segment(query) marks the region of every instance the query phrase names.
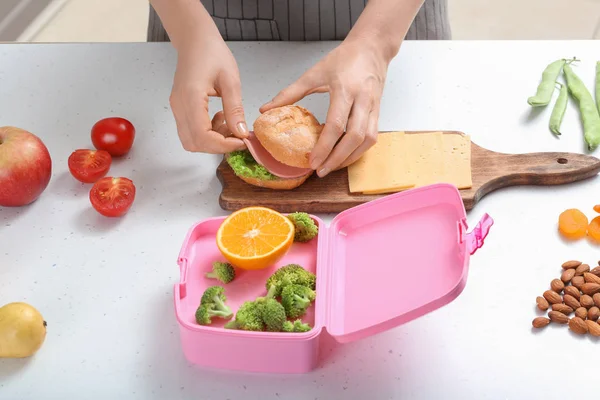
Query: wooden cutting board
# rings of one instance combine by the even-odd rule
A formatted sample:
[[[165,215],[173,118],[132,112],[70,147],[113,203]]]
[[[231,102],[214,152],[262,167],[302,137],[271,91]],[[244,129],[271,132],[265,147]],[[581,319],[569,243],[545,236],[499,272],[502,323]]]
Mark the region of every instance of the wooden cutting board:
[[[527,185],[546,186],[566,184],[590,178],[600,173],[600,160],[595,157],[581,154],[552,152],[520,154],[506,154],[490,151],[471,142],[471,166],[473,183],[472,188],[460,190],[466,210],[471,210],[481,198],[491,192],[508,186]],[[250,206],[262,206],[269,207],[283,213],[299,211],[311,213],[338,213],[347,209],[378,198],[383,195],[371,195],[353,194],[349,192],[347,169],[342,169],[320,179],[315,173],[301,187],[288,191],[278,191],[256,187],[248,184],[237,178],[224,159],[217,169],[217,176],[223,187],[219,200],[220,205],[224,210],[233,211]],[[444,134],[464,134],[456,131],[443,131]],[[407,134],[425,133],[418,131],[406,131]]]

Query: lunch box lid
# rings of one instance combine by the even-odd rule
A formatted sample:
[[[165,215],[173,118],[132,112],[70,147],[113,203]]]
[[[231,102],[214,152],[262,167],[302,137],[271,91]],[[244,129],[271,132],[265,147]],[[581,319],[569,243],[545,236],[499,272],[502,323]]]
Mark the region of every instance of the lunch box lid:
[[[325,321],[326,330],[339,342],[354,341],[392,328],[424,315],[449,303],[457,297],[465,286],[470,255],[482,246],[493,222],[491,217],[485,213],[473,231],[468,232],[466,213],[459,191],[455,186],[447,184],[434,184],[386,196],[342,212],[334,218],[328,231],[328,246],[324,262],[327,266],[327,299]]]

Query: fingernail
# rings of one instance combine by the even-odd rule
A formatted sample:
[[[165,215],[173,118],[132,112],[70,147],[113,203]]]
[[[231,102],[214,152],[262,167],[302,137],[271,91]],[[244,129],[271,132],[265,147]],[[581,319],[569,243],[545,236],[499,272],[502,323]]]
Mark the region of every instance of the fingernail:
[[[328,168],[323,168],[319,170],[318,173],[319,176],[322,177],[326,176],[330,171]]]
[[[245,122],[239,122],[237,125],[238,133],[242,135],[243,137],[247,137],[248,136],[248,132],[247,127]]]
[[[312,169],[315,170],[320,166],[321,166],[322,160],[318,158],[317,158],[312,161],[311,166]]]

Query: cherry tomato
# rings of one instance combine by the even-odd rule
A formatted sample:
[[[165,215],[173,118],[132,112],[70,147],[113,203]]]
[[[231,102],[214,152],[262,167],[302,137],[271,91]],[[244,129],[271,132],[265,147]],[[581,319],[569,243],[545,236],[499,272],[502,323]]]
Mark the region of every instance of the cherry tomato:
[[[130,150],[133,144],[135,136],[135,129],[132,123],[124,118],[116,117],[109,117],[101,120],[95,123],[91,131],[91,137],[93,145],[96,149],[108,151],[114,157],[119,157],[127,154]]]
[[[68,166],[72,176],[81,182],[86,183],[93,183],[104,176],[105,176],[110,168],[112,161],[112,157],[107,151],[101,150],[77,149],[68,157]]]
[[[90,201],[95,210],[105,217],[120,217],[127,213],[134,201],[136,192],[135,186],[130,179],[122,177],[104,177],[96,182],[90,190]]]

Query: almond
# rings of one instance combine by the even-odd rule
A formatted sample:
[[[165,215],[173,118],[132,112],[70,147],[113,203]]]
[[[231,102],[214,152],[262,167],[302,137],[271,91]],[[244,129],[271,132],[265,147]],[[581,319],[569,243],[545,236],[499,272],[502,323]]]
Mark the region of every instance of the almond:
[[[539,296],[536,298],[537,308],[543,311],[544,311],[548,310],[549,306],[549,304],[547,300],[543,297]]]
[[[575,268],[581,265],[582,263],[582,262],[574,260],[570,260],[572,261],[568,261],[562,264],[562,268],[565,269]],[[599,260],[599,264],[600,266],[600,262]]]
[[[588,330],[591,335],[596,337],[600,337],[600,325],[597,323],[588,319],[584,322],[587,324]]]
[[[534,328],[542,328],[546,326],[551,322],[550,319],[543,317],[535,317],[537,318],[533,319],[532,324]]]
[[[600,308],[599,308],[595,306],[591,308],[590,308],[587,314],[587,318],[593,321],[599,320],[597,319],[600,318]]]
[[[565,304],[573,309],[577,309],[577,308],[581,307],[581,305],[577,299],[570,295],[565,295],[564,298],[564,302]]]
[[[553,279],[550,285],[552,290],[559,294],[562,292],[565,287],[564,283],[559,279]]]
[[[572,313],[573,311],[573,309],[567,305],[559,303],[557,303],[552,305],[552,310],[560,312],[566,315],[568,315]]]
[[[562,299],[560,295],[555,292],[551,290],[547,290],[543,293],[543,297],[551,304],[562,303]]]
[[[600,293],[597,293],[592,296],[592,297],[596,306],[600,308]]]
[[[590,272],[595,275],[600,277],[600,266],[598,267],[597,267],[591,270]]]
[[[600,293],[600,284],[594,283],[584,283],[581,288],[581,291],[585,294],[592,295],[598,293]]]
[[[581,295],[580,302],[581,306],[582,306],[588,309],[594,306],[594,302],[591,296],[590,296],[586,294],[582,296]]]
[[[575,333],[585,335],[588,331],[588,327],[584,320],[578,317],[575,317],[568,321],[569,327],[569,329]]]
[[[590,283],[595,283],[600,284],[600,277],[598,277],[595,275],[590,273],[586,273],[585,272],[584,277],[585,282]]]
[[[576,276],[578,277],[574,277],[571,281],[571,284],[577,288],[577,289],[581,289],[582,286],[585,282],[584,278],[581,276]]]
[[[580,307],[575,310],[575,315],[580,318],[584,320],[588,317],[588,311],[587,309],[583,307]]]
[[[569,317],[564,314],[557,311],[549,311],[548,315],[551,321],[560,324],[567,324],[569,321]]]
[[[567,283],[571,281],[575,275],[575,269],[568,269],[564,271],[561,276],[561,280],[565,283]]]
[[[582,275],[586,272],[589,272],[590,270],[590,266],[587,264],[582,264],[576,268],[576,270],[575,274],[578,276]]]
[[[573,286],[568,286],[564,288],[564,294],[568,294],[575,298],[577,300],[581,299],[580,298],[580,293],[579,289]]]

